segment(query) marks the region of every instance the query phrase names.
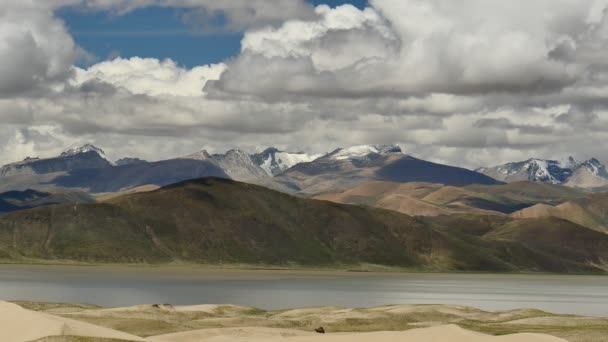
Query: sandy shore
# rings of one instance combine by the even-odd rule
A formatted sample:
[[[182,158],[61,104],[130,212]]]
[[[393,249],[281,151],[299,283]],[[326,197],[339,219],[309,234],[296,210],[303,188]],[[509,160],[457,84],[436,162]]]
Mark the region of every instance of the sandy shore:
[[[326,342],[361,342],[365,341],[382,342],[402,341],[407,342],[555,342],[602,341],[608,331],[608,319],[598,318],[554,315],[535,310],[519,310],[500,312],[487,312],[468,307],[436,305],[402,305],[360,309],[326,307],[273,311],[266,311],[245,307],[226,305],[171,306],[167,304],[147,305],[119,308],[105,308],[89,305],[20,302],[16,303],[0,302],[0,341],[79,342],[139,341],[158,342],[276,342],[280,341],[293,342],[319,341]],[[327,334],[314,333],[314,327],[324,326]]]
[[[295,342],[321,341],[328,342],[396,342],[400,341],[407,342],[563,342],[567,340],[551,336],[538,334],[519,334],[504,336],[491,336],[466,330],[454,325],[447,325],[434,327],[415,329],[402,332],[389,332],[385,331],[365,333],[340,333],[328,334],[306,333],[294,330],[276,329],[245,328],[233,329],[202,330],[151,337],[148,341],[169,342],[195,341],[216,342],[261,342],[265,341],[272,342],[278,341]]]

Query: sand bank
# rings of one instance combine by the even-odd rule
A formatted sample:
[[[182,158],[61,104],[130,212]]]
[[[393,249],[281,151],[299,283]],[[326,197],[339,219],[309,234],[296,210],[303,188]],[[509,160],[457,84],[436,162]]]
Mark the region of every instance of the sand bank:
[[[566,340],[551,336],[538,334],[519,334],[503,336],[491,336],[466,330],[454,325],[446,325],[434,327],[415,329],[402,332],[341,333],[329,334],[306,333],[294,330],[249,328],[202,330],[152,337],[148,341],[161,342],[229,342],[277,342],[281,341],[290,342],[383,342],[506,342],[567,342]]]
[[[399,305],[360,309],[326,307],[271,311],[265,311],[241,306],[223,305],[174,306],[166,304],[144,305],[120,308],[104,308],[88,305],[18,302],[21,306],[12,303],[0,302],[0,341],[18,342],[27,341],[77,342],[117,341],[180,342],[280,342],[357,342],[361,341],[390,342],[560,342],[601,341],[608,331],[608,319],[598,318],[553,315],[536,310],[518,310],[499,312],[488,312],[468,307],[439,305]],[[325,326],[326,334],[314,333],[314,327]],[[84,336],[75,339],[68,336]]]

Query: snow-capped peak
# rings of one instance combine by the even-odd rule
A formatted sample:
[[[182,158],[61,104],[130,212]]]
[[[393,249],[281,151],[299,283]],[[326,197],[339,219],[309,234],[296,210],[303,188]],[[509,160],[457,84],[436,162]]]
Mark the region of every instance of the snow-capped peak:
[[[397,145],[360,145],[347,148],[340,149],[332,155],[332,158],[336,160],[344,160],[348,159],[361,158],[371,154],[399,153],[403,153],[402,148]]]
[[[86,153],[93,152],[97,153],[100,157],[106,160],[111,164],[114,165],[114,163],[109,160],[103,150],[91,144],[84,144],[84,145],[69,149],[59,155],[62,157],[73,156]]]
[[[556,178],[549,170],[549,165],[554,161],[550,161],[538,159],[531,159],[525,169],[529,169],[529,174],[535,179],[543,180],[550,183],[557,184],[561,181]]]
[[[534,158],[521,162],[510,163],[490,168],[480,168],[477,171],[501,181],[511,182],[525,180],[555,184],[566,184],[574,176],[584,171],[596,176],[604,178],[608,178],[608,173],[604,165],[595,158],[582,162],[577,161],[574,157],[560,160],[547,160]]]
[[[362,157],[375,153],[380,153],[374,146],[368,145],[358,145],[360,146],[355,146],[347,148],[342,149],[336,152],[332,157],[333,159],[338,160],[343,160],[355,158]]]
[[[104,151],[101,149],[91,144],[87,144],[67,150],[60,155],[63,156],[67,156],[81,154],[81,153],[96,152],[101,155],[105,155]]]
[[[312,162],[322,156],[321,154],[309,154],[302,152],[285,152],[273,147],[271,147],[260,153],[251,156],[255,163],[261,168],[270,176],[275,176],[300,163]]]

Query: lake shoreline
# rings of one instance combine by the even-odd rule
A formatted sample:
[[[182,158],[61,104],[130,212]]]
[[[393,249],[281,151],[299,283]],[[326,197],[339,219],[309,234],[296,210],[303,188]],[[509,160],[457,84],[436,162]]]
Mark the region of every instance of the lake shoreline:
[[[184,270],[214,271],[273,272],[295,273],[299,272],[307,274],[317,273],[322,274],[374,274],[378,275],[405,274],[450,274],[493,275],[548,275],[571,276],[608,276],[608,272],[571,272],[567,273],[545,272],[528,272],[516,271],[512,272],[480,271],[438,270],[424,270],[413,268],[406,268],[377,265],[342,265],[324,267],[320,266],[289,266],[242,264],[209,264],[187,263],[148,264],[140,263],[89,263],[65,261],[30,260],[26,261],[0,260],[0,267],[12,266],[17,267],[22,266],[26,267],[39,266],[50,267],[83,268],[115,270],[123,269],[128,270]]]

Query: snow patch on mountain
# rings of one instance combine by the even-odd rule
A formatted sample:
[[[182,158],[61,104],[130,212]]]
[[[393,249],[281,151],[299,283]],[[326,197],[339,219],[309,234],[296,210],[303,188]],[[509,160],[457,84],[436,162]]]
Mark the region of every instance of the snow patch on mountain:
[[[318,154],[309,154],[302,152],[285,152],[272,147],[263,151],[263,152],[251,155],[252,160],[270,176],[272,177],[282,173],[292,167],[301,163],[311,162],[324,155]]]
[[[401,147],[397,145],[361,145],[340,149],[332,154],[331,158],[335,160],[344,160],[360,158],[373,154],[400,153],[404,153]]]
[[[115,165],[115,163],[111,161],[110,160],[102,149],[95,146],[91,144],[84,144],[84,145],[72,148],[67,150],[62,153],[61,153],[60,157],[64,157],[73,156],[86,153],[93,152],[97,153],[100,157],[108,161],[111,165]]]
[[[311,162],[323,155],[310,155],[303,153],[276,152],[273,156],[269,156],[264,162],[261,166],[269,175],[273,174],[272,170],[272,166],[276,163],[276,165],[281,172],[286,170],[298,164],[306,162]]]
[[[360,145],[342,149],[333,155],[332,158],[336,160],[343,160],[355,158],[362,157],[375,153],[380,153],[374,146],[368,145]]]

